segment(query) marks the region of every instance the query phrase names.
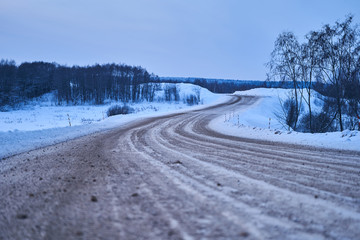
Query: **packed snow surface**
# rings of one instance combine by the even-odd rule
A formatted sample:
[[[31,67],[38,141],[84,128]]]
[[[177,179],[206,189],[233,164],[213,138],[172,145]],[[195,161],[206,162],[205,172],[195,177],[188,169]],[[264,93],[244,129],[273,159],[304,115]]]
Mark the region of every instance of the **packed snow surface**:
[[[228,95],[214,94],[202,88],[189,84],[176,84],[179,88],[180,101],[176,103],[154,102],[147,102],[128,104],[135,109],[135,114],[113,116],[108,118],[105,113],[112,103],[101,106],[84,105],[80,106],[53,106],[48,102],[37,102],[29,105],[20,110],[7,112],[0,112],[0,157],[5,157],[22,152],[68,140],[88,134],[113,128],[138,119],[163,115],[174,112],[192,110],[227,101]],[[260,89],[238,92],[234,94],[262,97],[256,103],[241,111],[235,109],[225,115],[215,119],[210,123],[210,127],[225,134],[243,137],[299,144],[314,146],[347,150],[360,150],[360,134],[356,131],[348,131],[316,134],[288,131],[278,120],[275,114],[280,110],[279,99],[285,99],[290,90],[278,89]],[[195,91],[200,91],[200,106],[189,106],[182,100]]]

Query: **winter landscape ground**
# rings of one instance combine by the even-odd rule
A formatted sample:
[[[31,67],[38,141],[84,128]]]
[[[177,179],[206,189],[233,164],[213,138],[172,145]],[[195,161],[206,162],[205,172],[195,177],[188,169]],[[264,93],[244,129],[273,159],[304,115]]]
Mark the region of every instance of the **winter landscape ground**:
[[[0,6],[0,240],[149,240],[222,240],[235,239],[260,240],[264,239],[315,240],[360,240],[360,23],[360,1],[311,1],[266,1],[188,1],[141,0],[135,1],[54,1],[3,0]]]

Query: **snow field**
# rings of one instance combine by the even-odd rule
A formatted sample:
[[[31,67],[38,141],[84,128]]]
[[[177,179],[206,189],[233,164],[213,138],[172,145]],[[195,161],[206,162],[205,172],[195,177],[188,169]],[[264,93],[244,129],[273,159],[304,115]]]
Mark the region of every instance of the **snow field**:
[[[223,95],[211,93],[206,89],[190,84],[182,84],[175,84],[179,90],[180,101],[175,103],[159,102],[150,102],[132,103],[126,104],[135,109],[135,114],[107,117],[106,112],[111,105],[122,104],[114,102],[105,105],[97,106],[92,105],[70,106],[55,106],[48,100],[52,97],[48,95],[38,102],[33,102],[20,110],[7,112],[0,112],[0,158],[7,157],[19,153],[65,141],[89,134],[114,128],[143,118],[159,116],[191,109],[201,109],[204,105],[189,106],[183,101],[189,95],[200,91],[200,104],[216,104],[227,99]],[[162,97],[160,93],[157,93],[158,98]]]
[[[51,100],[55,98],[50,94],[46,94],[37,101],[32,102],[25,106],[20,110],[5,112],[0,112],[0,132],[15,131],[31,131],[71,126],[76,126],[102,122],[107,116],[107,110],[113,105],[119,104],[124,105],[120,102],[113,102],[103,105],[91,105],[69,106],[55,106]],[[161,87],[164,89],[166,85],[175,85],[179,91],[180,101],[172,103],[164,102],[164,94],[163,90],[157,91],[154,103],[152,102],[130,103],[126,104],[135,109],[135,113],[139,115],[150,114],[156,112],[164,113],[175,110],[189,108],[185,101],[188,96],[193,95],[200,94],[200,105],[211,103],[220,96],[212,93],[206,89],[190,84],[165,84],[163,83]]]

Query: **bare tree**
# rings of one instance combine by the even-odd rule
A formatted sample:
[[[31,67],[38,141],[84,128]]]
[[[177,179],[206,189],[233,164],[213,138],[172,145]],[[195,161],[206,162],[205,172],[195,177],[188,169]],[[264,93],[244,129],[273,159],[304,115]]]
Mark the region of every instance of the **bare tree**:
[[[336,100],[336,114],[340,129],[342,132],[344,130],[343,115],[343,109],[345,104],[346,98],[344,86],[344,83],[353,79],[358,71],[359,57],[360,50],[359,43],[357,39],[358,33],[357,27],[352,27],[353,16],[348,16],[344,22],[338,22],[333,26],[325,25],[321,31],[316,33],[317,37],[315,40],[315,44],[321,48],[318,54],[318,68],[321,73],[323,81],[331,85],[330,89],[334,92],[331,94]]]
[[[267,64],[270,69],[270,78],[281,81],[291,81],[293,84],[293,95],[292,99],[286,102],[287,106],[281,106],[285,109],[289,110],[285,119],[287,119],[286,123],[292,128],[296,130],[301,108],[302,89],[299,85],[299,80],[301,80],[302,69],[301,46],[295,36],[292,32],[285,32],[280,34],[275,42],[275,47],[271,55],[271,61]]]
[[[286,112],[285,123],[295,129],[301,125],[302,130],[313,132],[317,129],[333,129],[333,122],[337,121],[339,130],[343,131],[346,128],[354,128],[354,119],[359,117],[360,91],[360,45],[359,38],[360,34],[357,25],[353,26],[353,18],[350,14],[343,22],[336,22],[334,26],[326,25],[319,31],[312,31],[306,36],[307,42],[300,45],[293,33],[287,32],[280,34],[275,43],[275,48],[271,55],[271,61],[267,64],[270,68],[270,78],[277,80],[291,82],[293,83],[293,95],[287,100],[281,103],[282,110]],[[325,97],[325,102],[323,108],[323,112],[327,117],[321,116],[317,113],[313,113],[311,103],[311,95],[314,80],[321,84],[321,88],[317,88]],[[306,104],[309,112],[303,118],[300,125],[297,125],[303,99]],[[325,123],[320,128],[319,121],[326,119]],[[344,120],[344,114],[348,116]]]
[[[319,48],[317,44],[316,45],[316,40],[318,35],[316,32],[312,32],[305,37],[309,41],[301,45],[301,60],[299,62],[301,69],[301,80],[303,89],[305,89],[306,93],[302,93],[302,97],[308,108],[309,113],[308,116],[308,128],[310,132],[314,132],[312,121],[313,114],[312,111],[311,97],[313,85],[317,68],[318,59],[317,58],[319,52]]]

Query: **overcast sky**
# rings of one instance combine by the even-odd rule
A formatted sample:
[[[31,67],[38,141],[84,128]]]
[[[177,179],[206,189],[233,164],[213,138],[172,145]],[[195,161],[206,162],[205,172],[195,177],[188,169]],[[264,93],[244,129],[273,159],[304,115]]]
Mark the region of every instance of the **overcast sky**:
[[[355,17],[355,22],[360,23],[360,0],[354,0],[224,0],[0,0],[0,58],[15,60],[18,64],[24,61],[47,61],[70,65],[85,65],[97,63],[121,63],[144,66],[148,71],[161,76],[200,77],[241,79],[265,79],[267,69],[264,65],[268,60],[276,38],[282,31],[293,31],[300,39],[311,30],[318,30],[325,23],[333,24],[337,20],[343,20],[347,14],[352,13]]]

